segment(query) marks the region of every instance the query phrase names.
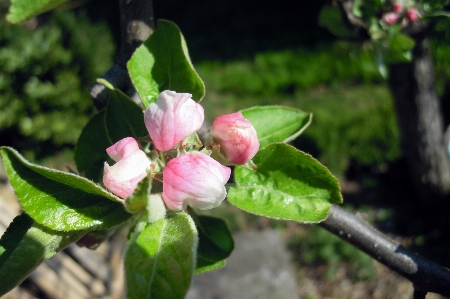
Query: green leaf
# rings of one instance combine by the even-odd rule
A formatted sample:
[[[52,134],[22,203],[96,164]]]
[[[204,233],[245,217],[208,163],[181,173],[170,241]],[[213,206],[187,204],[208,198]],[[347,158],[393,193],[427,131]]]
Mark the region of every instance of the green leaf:
[[[362,12],[360,8],[361,4],[361,0],[354,0],[354,2],[352,8],[352,14],[357,17],[360,18],[363,16]]]
[[[97,182],[103,173],[104,162],[110,160],[106,152],[106,148],[126,137],[132,137],[136,138],[148,135],[144,122],[144,117],[142,109],[127,96],[117,89],[114,89],[105,79],[98,79],[98,82],[104,84],[109,91],[109,100],[106,109],[98,113],[91,119],[83,130],[78,140],[75,152],[75,160],[77,165],[78,171],[83,172],[86,177]]]
[[[50,10],[70,0],[11,0],[11,4],[9,12],[7,16],[7,20],[12,23],[18,23]]]
[[[388,57],[387,61],[392,62],[390,63],[397,62],[407,62],[411,61],[412,55],[411,51],[414,47],[415,43],[413,39],[406,35],[401,33],[399,33],[392,36],[388,39]]]
[[[8,177],[23,208],[35,221],[51,229],[61,231],[102,229],[118,225],[127,220],[131,215],[124,210],[123,201],[87,179],[73,174],[55,170],[32,164],[27,161],[13,149],[1,146],[0,150]]]
[[[128,296],[129,299],[183,299],[190,285],[195,266],[198,237],[194,222],[190,216],[183,212],[179,212],[171,215],[157,222],[151,224],[139,223],[145,228],[136,228],[133,236],[128,245],[125,255],[125,267]]]
[[[54,231],[36,223],[27,214],[23,213],[14,219],[0,240],[0,296],[4,295],[20,283],[38,266],[45,260],[49,258],[59,251],[78,239],[86,233],[82,231],[66,232]]]
[[[221,268],[225,265],[225,259],[229,257],[234,248],[234,242],[231,234],[228,229],[226,224],[222,219],[206,216],[197,216],[195,220],[199,235],[199,244],[197,254],[197,267],[195,272],[196,274]]]
[[[106,152],[106,149],[113,144],[107,134],[105,123],[105,110],[103,110],[96,114],[87,124],[82,131],[75,148],[74,156],[78,171],[83,173],[85,177],[94,181],[99,181],[103,173],[104,162],[110,159]]]
[[[98,79],[97,82],[104,84],[109,90],[110,97],[106,108],[105,123],[108,136],[113,144],[126,137],[133,137],[135,138],[147,136],[148,132],[145,126],[144,119],[144,114],[142,108],[134,102],[126,95],[118,89],[114,89],[108,82],[103,79]]]
[[[441,10],[437,10],[439,11],[434,11],[434,12],[423,17],[421,18],[427,20],[429,20],[428,19],[444,17],[445,18],[450,18],[450,13],[449,11]]]
[[[0,240],[0,269],[5,262],[6,262],[13,251],[17,246],[23,238],[26,233],[33,223],[33,219],[24,213],[15,218],[8,228],[2,236]]]
[[[420,1],[422,2],[424,9],[427,12],[432,12],[437,10],[441,10],[445,8],[450,2],[449,0],[424,0]]]
[[[319,222],[326,219],[331,204],[343,202],[338,180],[321,164],[311,156],[296,149],[289,145],[281,143],[269,145],[258,152],[253,161],[258,166],[257,170],[250,170],[244,167],[236,167],[234,173],[237,187],[232,187],[228,193],[228,201],[240,209],[258,215],[279,219],[291,220],[301,222]]]
[[[381,55],[382,59],[376,58],[380,60],[384,61],[384,63],[389,64],[403,62],[407,62],[411,61],[412,57],[412,50],[414,47],[415,43],[413,39],[406,35],[395,31],[401,29],[395,29],[396,26],[391,26],[392,31],[386,41],[382,40],[378,41],[373,41],[374,49],[377,55]]]
[[[330,6],[326,5],[320,12],[319,17],[319,26],[327,28],[330,32],[338,37],[343,38],[348,38],[355,36],[349,31],[342,18],[342,15],[337,6]]]
[[[244,117],[252,123],[257,132],[260,143],[260,147],[262,148],[271,143],[278,142],[288,142],[293,140],[297,137],[308,127],[312,120],[312,114],[304,112],[300,110],[292,108],[279,106],[263,106],[261,107],[253,107],[241,111]]]
[[[158,95],[165,90],[170,90],[178,92],[191,93],[194,100],[199,101],[203,98],[205,91],[204,84],[194,69],[189,57],[188,51],[185,40],[178,27],[172,22],[165,20],[159,20],[157,29],[144,44],[137,49],[128,63],[128,68],[131,80],[146,107],[157,99]]]

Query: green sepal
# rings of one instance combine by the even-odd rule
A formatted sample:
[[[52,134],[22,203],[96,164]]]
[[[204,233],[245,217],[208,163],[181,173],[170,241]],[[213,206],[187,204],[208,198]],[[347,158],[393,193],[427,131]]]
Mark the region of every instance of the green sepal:
[[[338,181],[326,168],[311,156],[298,150],[291,146],[283,143],[276,143],[267,146],[258,152],[253,161],[257,166],[257,170],[250,170],[245,167],[237,166],[234,171],[236,186],[231,188],[228,193],[228,201],[237,207],[250,213],[277,219],[290,220],[307,223],[314,223],[322,221],[326,218],[331,205],[343,202]]]
[[[125,207],[128,212],[133,214],[141,211],[145,210],[148,203],[148,197],[150,193],[150,190],[152,179],[151,177],[147,177],[140,182],[139,183],[136,189],[131,196],[127,197],[125,201]]]

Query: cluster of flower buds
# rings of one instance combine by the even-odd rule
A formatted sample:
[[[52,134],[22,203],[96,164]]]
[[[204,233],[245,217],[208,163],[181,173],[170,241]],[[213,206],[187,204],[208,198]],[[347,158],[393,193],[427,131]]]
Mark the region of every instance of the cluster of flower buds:
[[[402,2],[396,2],[394,3],[393,3],[391,11],[387,12],[384,13],[382,17],[383,22],[388,25],[392,25],[398,23],[404,19],[403,16],[405,17],[407,21],[412,22],[416,22],[418,19],[418,15],[417,10],[415,7],[411,7],[405,8]]]
[[[162,174],[163,190],[161,196],[167,208],[173,210],[180,210],[185,209],[189,206],[199,209],[210,209],[218,206],[226,196],[225,185],[231,176],[231,169],[224,165],[240,165],[251,162],[260,147],[256,132],[250,122],[244,118],[240,112],[221,116],[214,120],[210,139],[206,148],[201,151],[193,150],[187,151],[188,145],[184,143],[190,136],[198,131],[204,122],[204,108],[193,100],[191,94],[171,91],[163,91],[155,102],[149,105],[144,114],[144,121],[150,137],[156,149],[162,155],[152,155],[152,160],[160,158],[158,162],[150,160],[134,138],[128,137],[121,140],[107,149],[107,153],[117,163],[112,166],[105,162],[103,181],[105,187],[118,196],[124,199],[133,194],[139,182],[149,175],[160,180]],[[214,150],[221,158],[216,160],[210,156]]]

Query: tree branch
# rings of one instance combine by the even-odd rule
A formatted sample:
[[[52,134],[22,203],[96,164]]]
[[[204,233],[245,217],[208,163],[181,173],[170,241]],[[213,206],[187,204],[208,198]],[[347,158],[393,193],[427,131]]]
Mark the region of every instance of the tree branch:
[[[132,87],[126,66],[127,63],[136,49],[154,32],[155,26],[152,0],[119,0],[121,21],[121,46],[118,57],[114,65],[102,76],[115,87],[126,92],[133,88]],[[103,85],[96,83],[91,88],[90,92],[95,106],[99,110],[105,107],[108,99],[107,93]]]
[[[428,292],[438,293],[445,296],[450,297],[450,272],[449,270],[406,249],[383,234],[371,226],[358,216],[346,211],[339,207],[333,205],[330,210],[328,218],[319,225],[349,243],[361,250],[399,274],[411,281],[414,286],[414,298],[425,298],[421,297]]]

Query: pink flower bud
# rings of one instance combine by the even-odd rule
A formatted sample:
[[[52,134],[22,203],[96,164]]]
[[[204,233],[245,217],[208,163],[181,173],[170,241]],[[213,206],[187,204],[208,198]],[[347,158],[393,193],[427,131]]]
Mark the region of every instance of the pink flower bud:
[[[230,177],[231,172],[230,168],[222,165],[210,157],[199,152],[193,152],[170,160],[163,171],[163,190],[162,197],[167,207],[172,210],[179,210],[184,209],[188,206],[202,210],[214,208],[220,205],[226,195],[226,190],[224,186]]]
[[[406,10],[405,15],[407,19],[411,22],[414,22],[418,20],[417,8],[410,8]]]
[[[396,13],[400,13],[401,12],[403,8],[403,4],[399,2],[397,2],[393,4],[392,11]]]
[[[394,24],[398,21],[399,17],[398,13],[392,12],[387,12],[389,13],[385,13],[382,18],[385,23],[389,25],[393,25]]]
[[[134,138],[126,137],[113,145],[106,149],[107,154],[116,162],[113,166],[109,166],[106,161],[104,165],[104,171],[103,182],[107,189],[116,195],[122,198],[126,198],[132,194],[136,188],[139,182],[147,176],[147,171],[150,166],[150,161],[144,152],[140,148],[138,143]]]
[[[242,113],[239,112],[217,117],[213,122],[211,135],[215,144],[220,144],[220,153],[224,156],[226,160],[233,164],[240,165],[245,163],[252,159],[256,154],[260,145],[258,140],[256,131],[250,122],[243,117]]]
[[[160,94],[156,102],[150,104],[145,112],[144,119],[146,127],[153,142],[158,150],[163,151],[167,151],[175,147],[182,140],[199,130],[204,120],[204,111],[202,106],[191,99],[192,95],[187,93],[177,93],[173,91],[166,90]]]

